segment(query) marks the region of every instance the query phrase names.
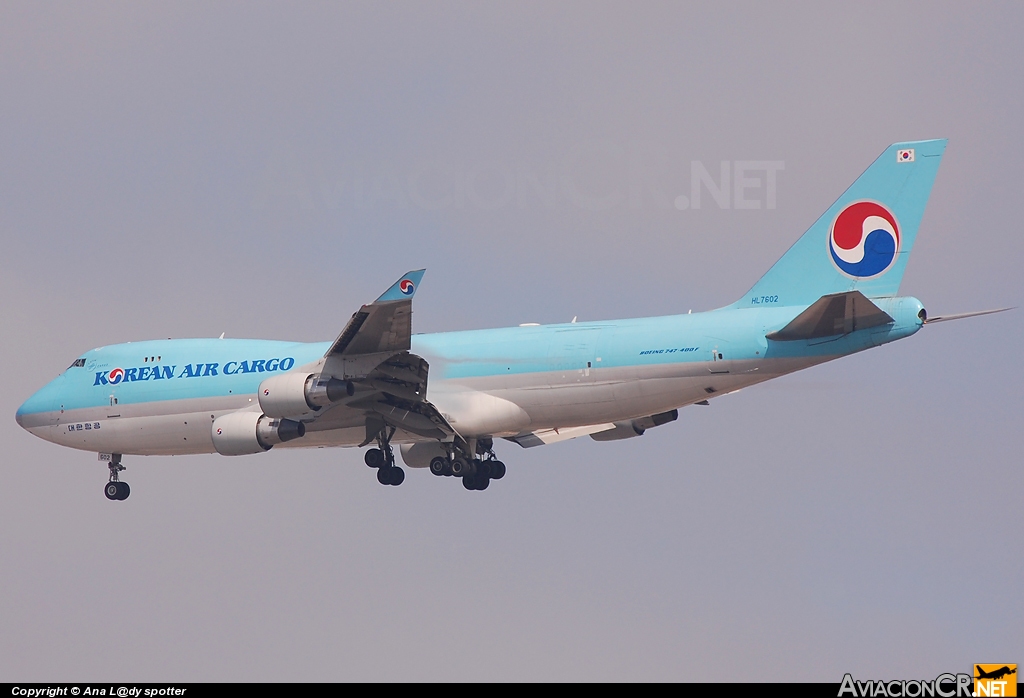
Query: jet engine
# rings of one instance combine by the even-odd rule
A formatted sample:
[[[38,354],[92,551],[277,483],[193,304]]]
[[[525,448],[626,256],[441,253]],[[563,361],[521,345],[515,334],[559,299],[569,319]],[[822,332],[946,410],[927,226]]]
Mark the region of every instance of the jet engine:
[[[258,453],[269,450],[275,445],[302,437],[305,433],[305,427],[303,423],[287,419],[277,419],[252,411],[228,413],[219,417],[212,423],[212,436],[215,449],[222,455],[240,455]]]
[[[615,428],[592,434],[591,438],[597,441],[609,441],[625,439],[643,435],[647,429],[673,421],[678,418],[678,410],[671,411],[623,422],[615,422]]]
[[[313,374],[294,372],[271,377],[261,382],[258,391],[259,403],[265,414],[271,417],[295,417],[315,412],[354,393],[355,389],[352,381],[344,381],[322,374]]]

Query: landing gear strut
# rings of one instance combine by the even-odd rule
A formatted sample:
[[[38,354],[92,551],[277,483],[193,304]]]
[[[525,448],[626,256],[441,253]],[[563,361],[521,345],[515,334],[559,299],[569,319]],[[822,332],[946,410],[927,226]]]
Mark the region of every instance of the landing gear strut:
[[[404,482],[405,476],[404,470],[395,464],[394,454],[390,441],[396,431],[394,427],[383,426],[375,437],[379,447],[369,449],[364,456],[364,461],[368,467],[377,469],[377,479],[381,484],[397,486]]]
[[[119,472],[125,470],[125,466],[121,465],[121,454],[113,454],[108,464],[109,472],[109,480],[104,489],[104,494],[108,500],[124,500],[128,498],[130,494],[130,488],[128,483],[119,481]]]
[[[430,462],[430,470],[434,475],[460,477],[466,490],[483,490],[487,488],[491,480],[498,480],[505,476],[506,469],[505,464],[498,460],[493,450],[493,441],[489,438],[483,438],[454,443],[447,457],[438,456]]]

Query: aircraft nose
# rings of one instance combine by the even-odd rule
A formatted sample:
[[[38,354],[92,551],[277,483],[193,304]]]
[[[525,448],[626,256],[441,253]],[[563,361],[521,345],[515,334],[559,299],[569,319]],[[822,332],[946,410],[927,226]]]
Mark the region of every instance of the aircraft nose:
[[[18,409],[15,416],[16,422],[23,428],[27,430],[48,423],[55,418],[53,414],[60,403],[60,377],[40,389],[25,401]]]
[[[16,421],[22,428],[28,430],[32,425],[28,422],[32,422],[32,415],[42,411],[40,401],[38,397],[38,392],[22,404],[18,409],[15,416]]]

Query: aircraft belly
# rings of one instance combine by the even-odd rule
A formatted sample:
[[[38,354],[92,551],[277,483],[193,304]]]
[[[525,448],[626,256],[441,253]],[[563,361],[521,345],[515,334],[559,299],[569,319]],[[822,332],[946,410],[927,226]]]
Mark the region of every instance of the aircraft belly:
[[[246,397],[215,397],[126,404],[70,410],[59,414],[59,423],[52,426],[33,427],[29,430],[44,439],[71,448],[102,453],[119,453],[129,455],[170,455],[214,452],[210,427],[216,417],[236,410],[249,403]]]
[[[623,420],[657,413],[702,400],[708,396],[704,389],[714,383],[725,388],[745,379],[735,376],[710,376],[703,362],[675,363],[593,369],[584,381],[567,371],[558,371],[495,377],[500,383],[486,377],[460,380],[459,387],[467,393],[486,393],[504,402],[518,406],[526,414],[531,429],[576,426]],[[494,435],[526,430],[519,420],[508,422],[490,432]],[[453,386],[444,386],[444,392],[450,391]]]
[[[155,455],[210,453],[215,452],[211,434],[211,425],[213,421],[209,412],[194,412],[190,413],[123,418],[117,422],[116,427],[120,454]]]
[[[274,446],[274,448],[314,448],[335,447],[356,446],[364,441],[366,431],[365,426],[361,425],[357,427],[337,428],[315,431],[307,430],[305,436],[297,439]]]
[[[530,415],[518,404],[501,396],[502,389],[480,390],[447,383],[428,393],[428,400],[438,409],[454,430],[464,437],[515,435],[527,429],[531,424]]]
[[[313,432],[308,430],[304,437],[276,445],[273,449],[310,448],[347,447],[355,447],[361,444],[365,438],[365,426],[338,428]],[[390,441],[394,444],[411,443],[426,441],[423,437],[398,429]]]
[[[599,423],[620,421],[651,415],[692,404],[828,360],[827,358],[788,357],[784,358],[727,361],[717,368],[729,370],[712,373],[703,361],[601,368],[593,370],[586,382],[567,371],[545,372],[462,379],[455,385],[446,383],[439,389],[445,393],[485,394],[521,409],[528,419],[530,429],[582,426]],[[526,430],[521,418],[480,425],[473,435],[485,433],[480,429],[485,426],[496,436]],[[459,419],[458,410],[446,415]]]

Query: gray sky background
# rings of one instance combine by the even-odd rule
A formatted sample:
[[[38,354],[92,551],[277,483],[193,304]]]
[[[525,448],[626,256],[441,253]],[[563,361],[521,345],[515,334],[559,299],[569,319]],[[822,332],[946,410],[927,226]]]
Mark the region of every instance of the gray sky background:
[[[407,269],[427,267],[413,322],[418,332],[687,312],[723,306],[738,298],[891,141],[941,137],[951,140],[900,292],[920,297],[932,315],[1021,304],[1024,77],[1024,5],[1004,4],[685,5],[680,3],[50,4],[0,4],[0,296],[5,480],[0,495],[0,679],[26,681],[533,679],[656,680],[922,678],[984,662],[1024,662],[1021,516],[1022,312],[929,327],[913,338],[682,411],[679,421],[634,440],[600,445],[586,438],[532,450],[499,444],[509,475],[481,494],[417,470],[400,489],[380,487],[356,450],[280,451],[249,457],[126,458],[132,499],[114,506],[101,496],[107,470],[89,453],[61,449],[24,433],[13,420],[17,405],[89,347],[146,338],[205,336],[332,339],[357,305],[375,297]],[[717,175],[718,162],[781,161],[775,209],[735,209],[705,198],[697,211],[672,205],[689,187],[692,160]]]

